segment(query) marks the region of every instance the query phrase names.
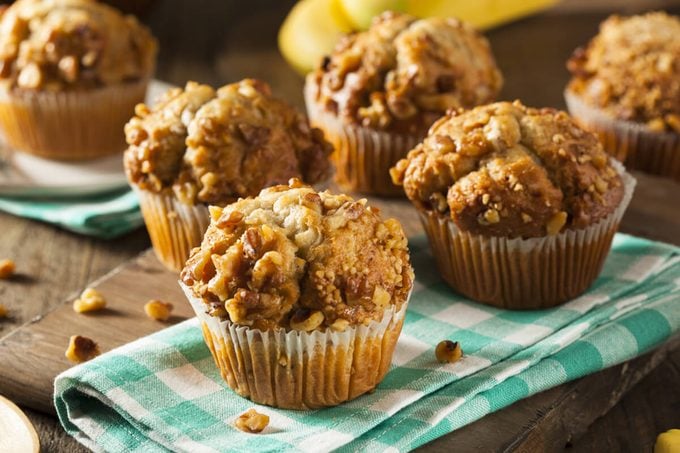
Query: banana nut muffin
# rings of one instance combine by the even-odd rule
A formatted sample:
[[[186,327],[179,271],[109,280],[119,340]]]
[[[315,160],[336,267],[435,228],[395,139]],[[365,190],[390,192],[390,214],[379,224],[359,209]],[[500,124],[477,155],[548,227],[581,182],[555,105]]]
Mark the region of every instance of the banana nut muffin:
[[[173,191],[176,197],[186,204],[224,204],[256,193],[264,187],[287,182],[291,177],[299,177],[308,183],[317,183],[328,177],[330,170],[328,157],[332,149],[318,129],[310,128],[304,116],[284,102],[272,96],[269,85],[256,80],[247,79],[216,89],[189,81],[184,89],[177,88],[169,91],[153,106],[137,105],[136,114],[125,127],[126,138],[129,145],[124,157],[126,171],[130,181],[139,188],[151,192]]]
[[[417,207],[449,216],[462,231],[489,236],[532,238],[556,234],[565,230],[586,228],[611,214],[620,204],[623,194],[622,180],[595,136],[577,126],[566,113],[547,108],[541,109],[529,108],[516,101],[512,103],[501,102],[464,111],[452,111],[433,125],[426,139],[414,149],[391,170],[394,182],[403,185],[407,195]]]
[[[587,46],[576,50],[567,65],[573,77],[567,89],[579,95],[583,101],[614,118],[644,124],[652,131],[673,131],[680,134],[680,19],[662,12],[652,12],[647,14],[628,17],[612,16],[602,23],[598,35],[593,38]]]
[[[333,195],[327,192],[318,193],[296,180],[291,180],[290,184],[263,189],[257,197],[243,199],[224,208],[211,207],[211,223],[200,247],[194,250],[182,274],[182,281],[206,303],[205,311],[212,316],[261,330],[281,328],[305,331],[332,329],[341,332],[348,326],[365,325],[373,321],[379,321],[389,306],[398,311],[407,300],[414,277],[410,263],[407,242],[399,222],[393,219],[381,220],[377,209],[367,206],[365,199],[356,201],[346,195]]]
[[[11,87],[26,90],[45,90],[54,91],[87,89],[139,80],[150,77],[154,68],[157,43],[147,28],[139,23],[134,16],[124,16],[114,8],[92,0],[18,0],[3,12],[0,21],[0,80]]]
[[[315,87],[314,99],[322,108],[345,121],[376,129],[421,134],[425,132],[432,122],[450,108],[470,107],[492,101],[502,87],[502,77],[496,65],[487,40],[467,24],[452,18],[437,18],[419,19],[405,14],[386,12],[375,18],[369,30],[346,36],[310,77]]]

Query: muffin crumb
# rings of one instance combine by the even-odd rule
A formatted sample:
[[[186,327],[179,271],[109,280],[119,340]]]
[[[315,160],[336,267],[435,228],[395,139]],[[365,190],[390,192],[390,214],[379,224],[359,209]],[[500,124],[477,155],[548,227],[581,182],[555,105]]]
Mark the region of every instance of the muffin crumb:
[[[265,429],[268,426],[270,419],[268,415],[259,413],[255,409],[251,408],[236,419],[235,426],[240,430],[249,433],[259,433]]]
[[[455,342],[448,340],[443,340],[436,345],[435,351],[435,355],[437,359],[440,363],[454,363],[458,361],[462,356],[463,352],[459,342]]]
[[[144,306],[144,310],[147,316],[152,319],[158,321],[166,322],[170,317],[174,306],[170,303],[155,299],[151,299]]]
[[[12,277],[16,271],[16,267],[14,261],[10,259],[2,259],[0,262],[0,279],[8,279]]]
[[[81,294],[73,303],[73,310],[78,313],[83,313],[99,311],[106,307],[106,300],[100,292],[93,288],[86,288]]]
[[[100,350],[98,345],[92,339],[79,335],[75,335],[70,337],[68,348],[65,353],[65,357],[73,363],[82,363],[90,360],[99,355],[100,355]]]

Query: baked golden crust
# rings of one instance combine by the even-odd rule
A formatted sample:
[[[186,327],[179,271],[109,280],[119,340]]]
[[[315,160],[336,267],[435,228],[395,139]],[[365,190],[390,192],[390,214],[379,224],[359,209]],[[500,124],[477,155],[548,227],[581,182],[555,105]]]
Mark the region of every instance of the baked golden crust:
[[[309,183],[317,183],[328,177],[330,172],[329,156],[332,149],[318,129],[310,128],[305,117],[284,102],[273,97],[267,84],[250,79],[224,86],[217,91],[206,85],[188,82],[184,90],[177,88],[169,91],[151,108],[139,104],[135,115],[124,128],[129,146],[124,157],[126,171],[130,181],[142,189],[157,192],[172,189],[177,197],[186,204],[203,203],[223,205],[238,198],[256,194],[261,188],[285,182],[294,177],[299,177]]]
[[[627,17],[611,16],[600,25],[600,31],[585,48],[577,48],[567,65],[573,77],[567,88],[578,94],[589,104],[597,107],[614,118],[646,124],[652,131],[680,131],[680,19],[662,12],[654,12],[642,15]]]
[[[366,200],[355,201],[347,195],[333,195],[327,192],[319,193],[293,179],[289,186],[281,185],[262,190],[258,197],[242,199],[224,208],[211,207],[211,222],[200,248],[194,250],[182,274],[182,281],[205,301],[210,314],[230,320],[235,323],[263,330],[281,327],[305,331],[328,328],[342,331],[349,325],[357,325],[380,320],[388,306],[398,310],[407,299],[413,280],[406,239],[398,221],[391,219],[382,222],[376,209],[366,206]]]
[[[308,80],[315,88],[315,99],[322,107],[346,121],[377,129],[424,134],[429,126],[449,108],[470,107],[492,101],[502,87],[502,77],[496,65],[487,40],[468,25],[455,19],[432,18],[419,20],[404,14],[388,12],[375,18],[368,31],[346,36]]]
[[[92,0],[19,0],[4,11],[0,20],[0,80],[14,88],[26,90],[46,90],[55,91],[93,88],[134,81],[150,77],[154,69],[157,44],[147,27],[141,25],[133,15],[125,16],[114,8]]]
[[[452,111],[433,125],[427,137],[391,170],[394,182],[403,185],[407,195],[419,208],[436,211],[450,216],[461,230],[479,234],[508,237],[537,237],[558,233],[564,228],[580,229],[595,223],[615,210],[623,196],[622,182],[596,137],[577,126],[566,113],[550,109],[529,108],[516,101],[496,103],[466,111]]]

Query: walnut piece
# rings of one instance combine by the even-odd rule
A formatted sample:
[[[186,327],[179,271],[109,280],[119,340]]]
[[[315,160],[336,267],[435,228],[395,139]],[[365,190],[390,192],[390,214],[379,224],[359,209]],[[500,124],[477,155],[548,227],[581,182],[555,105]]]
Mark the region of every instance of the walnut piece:
[[[151,299],[144,306],[145,312],[149,318],[159,321],[165,322],[170,318],[173,307],[174,306],[170,303],[155,299]]]
[[[86,288],[81,294],[73,303],[73,310],[79,313],[84,313],[102,310],[106,307],[106,301],[100,292],[93,288]]]
[[[14,262],[10,259],[2,259],[0,262],[0,279],[7,279],[13,276],[15,272],[16,267]]]
[[[70,337],[68,348],[65,353],[65,357],[73,363],[82,363],[90,360],[99,355],[100,355],[100,350],[97,344],[92,339],[79,335],[75,335]]]
[[[437,344],[435,349],[435,353],[437,360],[441,363],[453,363],[457,361],[462,357],[463,353],[462,349],[459,342],[455,342],[448,340],[444,340]]]
[[[249,433],[259,433],[265,429],[269,423],[270,418],[267,414],[262,414],[251,408],[236,419],[235,426],[242,431]]]

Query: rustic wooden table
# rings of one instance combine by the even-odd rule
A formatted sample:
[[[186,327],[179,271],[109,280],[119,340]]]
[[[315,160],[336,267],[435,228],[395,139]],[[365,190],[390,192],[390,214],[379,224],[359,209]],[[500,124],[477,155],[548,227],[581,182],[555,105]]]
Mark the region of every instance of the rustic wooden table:
[[[649,451],[657,434],[672,427],[680,427],[680,350],[676,341],[654,352],[630,362],[534,396],[425,446],[423,451],[472,451],[503,450],[526,451],[570,448],[575,451]],[[162,44],[157,78],[176,84],[192,79],[217,85],[249,76],[268,80],[275,92],[302,108],[302,79],[287,67],[276,50],[276,30],[292,1],[251,0],[246,11],[235,2],[167,0],[159,3],[148,19]],[[15,259],[20,274],[14,280],[0,282],[0,300],[10,309],[11,317],[0,322],[0,343],[22,325],[60,305],[89,282],[136,255],[150,245],[143,228],[111,242],[82,237],[42,224],[0,213],[0,256]],[[509,99],[520,98],[528,105],[563,107],[562,90],[568,77],[563,65],[571,51],[595,33],[598,24],[607,14],[592,8],[592,3],[579,0],[552,11],[499,28],[487,33],[507,82],[501,98]],[[630,233],[680,244],[680,213],[676,197],[680,184],[641,177],[642,196],[627,213],[622,229]],[[39,433],[43,451],[85,451],[82,447],[66,435],[54,417],[27,410]],[[656,2],[678,13],[677,4]],[[11,367],[12,363],[0,363],[0,367]]]

